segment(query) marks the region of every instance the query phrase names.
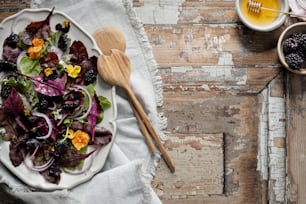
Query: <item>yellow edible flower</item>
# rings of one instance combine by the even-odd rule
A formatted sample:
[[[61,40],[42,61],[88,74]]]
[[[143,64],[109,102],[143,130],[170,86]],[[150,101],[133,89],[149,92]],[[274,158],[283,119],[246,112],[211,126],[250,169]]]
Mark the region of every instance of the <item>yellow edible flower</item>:
[[[71,129],[69,129],[68,132],[68,137],[69,139],[73,139],[74,135],[74,131]]]
[[[64,27],[68,27],[70,24],[70,22],[68,21],[63,21],[63,25]]]
[[[88,134],[89,133],[84,132],[80,130],[77,130],[75,133],[74,131],[70,129],[68,133],[68,136],[71,140],[74,147],[78,150],[79,150],[87,146],[89,142],[90,138]]]
[[[26,116],[30,116],[30,110],[28,109],[24,109],[24,115]]]
[[[40,52],[43,46],[44,42],[44,40],[36,38],[35,37],[32,41],[32,47],[31,45],[28,49],[28,53],[30,57],[30,58],[35,59],[36,59],[40,56]]]
[[[81,71],[81,67],[77,65],[73,66],[74,65],[69,65],[66,67],[66,71],[70,77],[74,78],[78,77],[78,76]]]
[[[53,74],[53,70],[49,67],[45,69],[44,68],[44,73],[46,77],[47,77]]]

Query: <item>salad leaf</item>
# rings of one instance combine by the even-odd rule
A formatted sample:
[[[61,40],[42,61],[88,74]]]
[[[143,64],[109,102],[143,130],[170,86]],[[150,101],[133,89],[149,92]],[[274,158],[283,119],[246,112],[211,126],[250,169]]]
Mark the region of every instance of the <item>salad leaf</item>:
[[[72,59],[75,64],[80,65],[83,61],[88,59],[88,54],[85,45],[80,41],[73,41],[73,42],[70,48],[69,54],[72,54],[73,56],[73,58]]]
[[[67,78],[65,74],[63,74],[61,78],[57,78],[54,80],[48,80],[44,81],[43,78],[43,76],[28,77],[33,81],[35,91],[44,95],[51,96],[60,96],[64,95],[65,89],[65,84],[67,80]]]
[[[98,96],[100,107],[101,105],[102,109],[105,109],[103,110],[110,108],[111,107],[111,103],[106,97],[102,96]]]
[[[32,39],[35,37],[43,39],[45,39],[49,37],[51,29],[50,26],[50,19],[53,13],[53,9],[54,10],[53,8],[45,20],[32,22],[26,26],[25,30],[21,35],[21,39],[25,45],[31,45],[32,43]]]
[[[38,76],[41,70],[41,66],[38,59],[33,59],[28,56],[25,56],[21,59],[20,64],[20,71],[24,74],[32,76]]]
[[[41,58],[40,62],[43,67],[56,67],[56,66],[59,62],[59,60],[57,54],[54,52],[48,52],[42,57],[44,58]]]
[[[5,112],[9,113],[10,116],[15,118],[19,116],[24,114],[24,108],[22,99],[16,90],[17,89],[12,88],[9,96],[7,97],[2,106],[5,111]]]
[[[91,110],[88,116],[88,121],[90,125],[90,131],[92,139],[92,141],[94,141],[95,135],[95,131],[94,129],[96,125],[97,121],[97,119],[101,110],[101,108],[97,102],[97,97],[94,96],[92,99],[92,105]]]
[[[8,86],[13,87],[20,93],[24,94],[25,95],[27,99],[24,100],[28,100],[33,107],[38,101],[37,95],[34,89],[34,87],[32,81],[20,76],[15,76],[4,80],[3,83]]]
[[[15,63],[17,62],[17,59],[19,55],[21,52],[21,51],[18,47],[14,48],[12,48],[6,45],[6,46],[3,47],[3,54],[2,54],[4,59],[10,62]]]
[[[73,167],[77,165],[83,160],[91,155],[94,151],[90,152],[86,154],[83,154],[78,151],[77,150],[73,148],[69,148],[66,153],[61,156],[59,160],[59,164],[64,167]]]
[[[0,109],[0,126],[4,128],[5,128],[5,132],[2,137],[2,139],[8,141],[12,140],[12,138],[16,137],[17,132],[16,131],[17,125],[13,118],[11,117],[7,117],[7,114],[5,110],[4,109]]]
[[[11,159],[12,163],[15,167],[20,165],[23,161],[27,153],[26,147],[25,147],[24,143],[21,142],[15,139],[16,140],[12,140],[9,147],[10,151],[9,152],[10,161]]]

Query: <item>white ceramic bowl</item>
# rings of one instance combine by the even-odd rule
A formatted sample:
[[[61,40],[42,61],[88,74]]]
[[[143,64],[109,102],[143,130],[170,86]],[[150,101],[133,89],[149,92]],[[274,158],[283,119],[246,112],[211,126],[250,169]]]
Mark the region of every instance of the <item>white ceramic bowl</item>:
[[[275,30],[281,26],[284,22],[287,16],[286,14],[279,14],[277,18],[274,21],[267,25],[257,25],[251,22],[245,17],[241,11],[241,2],[244,0],[235,0],[236,10],[239,17],[244,24],[248,27],[254,30],[259,31],[266,32],[270,31]],[[281,3],[281,11],[288,12],[289,10],[289,5],[287,0],[279,0]]]
[[[297,74],[306,75],[306,67],[302,67],[302,68],[298,70],[292,69],[289,67],[285,60],[285,56],[283,50],[283,42],[291,35],[295,33],[306,33],[306,22],[301,22],[293,24],[285,29],[281,34],[278,41],[277,47],[277,51],[279,59],[283,66],[288,70],[292,72]]]

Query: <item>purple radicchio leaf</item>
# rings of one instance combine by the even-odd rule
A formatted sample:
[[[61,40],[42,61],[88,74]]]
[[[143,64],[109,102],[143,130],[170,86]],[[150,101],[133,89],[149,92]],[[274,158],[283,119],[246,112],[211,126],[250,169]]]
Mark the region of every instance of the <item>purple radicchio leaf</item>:
[[[26,26],[25,30],[21,35],[21,37],[20,37],[24,44],[29,45],[33,44],[32,43],[32,39],[36,37],[37,38],[45,39],[49,37],[51,29],[50,26],[50,19],[53,13],[53,10],[55,9],[52,9],[48,16],[44,20],[40,21],[36,21],[32,22]]]
[[[92,141],[94,141],[95,135],[95,128],[97,120],[98,117],[101,110],[101,108],[98,102],[98,100],[95,94],[94,97],[92,99],[92,105],[91,110],[88,116],[88,122],[90,125],[90,131],[92,139]]]
[[[29,78],[33,81],[35,91],[44,95],[51,96],[60,96],[64,95],[65,87],[66,82],[67,78],[65,74],[62,74],[64,75],[60,78],[56,78],[55,80],[48,80],[44,81],[43,78],[43,76],[34,76],[36,77],[26,76]]]
[[[73,42],[70,48],[69,54],[72,54],[72,59],[71,59],[74,64],[81,65],[81,64],[84,60],[88,60],[88,55],[87,50],[84,44],[80,41],[73,41]]]
[[[17,47],[15,48],[10,47],[6,45],[6,46],[3,47],[3,54],[2,54],[4,59],[8,61],[16,64],[17,63],[17,59],[20,53],[21,53],[21,49]]]
[[[12,163],[15,167],[20,165],[24,160],[25,157],[27,153],[26,147],[25,147],[24,143],[21,142],[17,140],[17,137],[10,142],[9,149],[9,157]]]
[[[95,137],[93,143],[97,145],[105,145],[109,143],[110,141],[111,143],[112,138],[112,134],[107,128],[100,126],[95,128]]]
[[[92,151],[88,153],[84,154],[80,153],[80,152],[73,148],[68,148],[64,155],[63,153],[59,160],[59,164],[64,167],[73,167],[79,164],[79,162],[80,162],[90,156],[95,150]]]
[[[11,91],[10,95],[7,97],[2,106],[4,111],[10,115],[10,116],[15,118],[19,116],[20,115],[24,114],[24,107],[23,102],[21,97],[18,93],[13,87],[11,90]]]

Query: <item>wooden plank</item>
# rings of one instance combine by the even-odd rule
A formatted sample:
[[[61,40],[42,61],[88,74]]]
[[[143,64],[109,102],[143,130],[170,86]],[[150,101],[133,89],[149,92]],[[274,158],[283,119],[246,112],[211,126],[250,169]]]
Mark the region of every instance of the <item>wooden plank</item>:
[[[252,94],[257,94],[262,90],[278,75],[280,71],[280,67],[251,67],[245,68],[230,66],[226,66],[218,65],[216,66],[188,67],[176,67],[164,68],[160,70],[163,80],[164,88],[164,92],[187,92],[187,93],[196,91],[197,92],[204,92],[208,91],[225,92],[241,94],[245,93]]]
[[[164,170],[168,167],[162,165],[159,166],[161,172],[154,180],[153,185],[160,192],[159,196],[165,199],[177,199],[186,198],[192,196],[219,195],[223,194],[224,184],[224,152],[223,133],[217,134],[195,134],[191,135],[179,134],[171,134],[167,135],[172,139],[167,141],[165,145],[168,149],[169,153],[179,166],[174,174],[169,174]]]
[[[145,25],[145,29],[148,35],[153,48],[154,55],[159,64],[160,68],[169,67],[188,66],[199,67],[205,65],[205,66],[224,65],[234,65],[238,67],[245,67],[257,65],[266,67],[279,64],[276,51],[272,51],[268,48],[276,45],[276,40],[267,35],[263,34],[255,37],[254,32],[249,32],[245,28],[241,28],[235,24],[215,24],[193,25],[187,25]]]
[[[178,20],[178,24],[218,24],[220,23],[225,24],[230,23],[234,23],[239,21],[238,17],[236,13],[234,1],[184,1],[180,6],[180,12]]]
[[[261,93],[259,96],[260,103],[262,108],[259,114],[259,140],[258,163],[257,168],[261,174],[261,179],[268,182],[268,188],[269,190],[268,199],[271,203],[276,202],[285,203],[286,179],[286,147],[285,143],[286,139],[285,122],[286,124],[285,109],[285,101],[283,87],[283,75],[279,74],[276,79],[271,82]]]
[[[306,199],[306,176],[305,172],[306,166],[306,139],[305,135],[306,129],[305,122],[306,124],[306,102],[305,77],[303,76],[291,74],[287,73],[287,79],[286,83],[287,87],[287,132],[288,136],[287,143],[288,165],[288,187],[287,191],[288,195],[288,203],[304,203]]]
[[[30,6],[30,0],[5,0],[0,2],[0,21],[1,21],[5,18],[14,14],[22,9],[31,7]]]

